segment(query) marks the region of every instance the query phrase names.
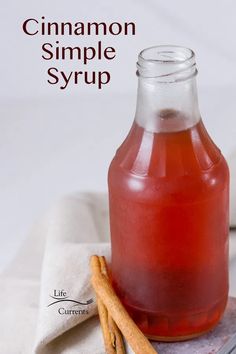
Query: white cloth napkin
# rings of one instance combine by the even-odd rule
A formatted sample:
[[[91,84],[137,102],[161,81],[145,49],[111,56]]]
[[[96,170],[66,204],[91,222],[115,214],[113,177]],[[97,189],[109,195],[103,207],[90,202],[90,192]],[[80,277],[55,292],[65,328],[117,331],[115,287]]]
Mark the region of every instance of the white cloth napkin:
[[[89,267],[88,263],[90,254],[102,254],[106,256],[109,262],[110,248],[108,238],[108,224],[107,197],[102,195],[93,195],[89,193],[65,198],[36,226],[30,236],[26,241],[14,262],[4,273],[1,277],[0,303],[2,303],[0,327],[0,353],[9,354],[25,353],[52,354],[104,354],[103,341],[98,319],[95,315],[97,310],[92,289],[89,280]],[[67,294],[63,297],[68,296],[64,301],[48,306],[51,302],[58,301],[51,297],[63,290]],[[80,305],[67,299],[84,303],[93,298],[93,303],[87,305]],[[64,314],[65,310],[77,310],[78,313]]]

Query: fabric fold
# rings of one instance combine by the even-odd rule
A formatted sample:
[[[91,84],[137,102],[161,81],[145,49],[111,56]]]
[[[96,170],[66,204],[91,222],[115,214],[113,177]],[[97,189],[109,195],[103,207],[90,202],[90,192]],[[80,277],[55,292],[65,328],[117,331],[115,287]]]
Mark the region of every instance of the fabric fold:
[[[87,354],[104,354],[103,341],[98,319],[94,293],[90,284],[89,259],[92,254],[98,254],[105,255],[109,263],[110,255],[109,232],[107,196],[102,194],[85,193],[65,197],[50,210],[41,221],[37,223],[23,245],[16,258],[1,276],[1,283],[3,287],[0,297],[4,306],[0,328],[4,340],[0,340],[0,352],[11,354],[21,353],[28,354],[34,353],[41,354],[68,354],[82,353]],[[12,341],[13,333],[15,339]]]
[[[50,353],[57,352],[52,350],[54,344],[57,348],[63,344],[63,334],[97,314],[97,310],[95,300],[95,295],[90,285],[89,263],[89,259],[92,254],[104,254],[109,261],[110,248],[108,243],[97,243],[106,240],[108,231],[104,229],[104,225],[107,225],[107,209],[105,199],[101,196],[95,198],[86,193],[76,198],[72,197],[63,199],[56,209],[52,213],[49,225],[42,271],[39,312],[35,349],[35,353],[40,354],[45,354],[48,349]],[[98,342],[96,336],[93,336],[94,340],[89,342],[91,347],[94,342],[94,347],[89,348],[94,352],[98,349]],[[87,324],[88,329],[96,332],[94,320]],[[80,336],[77,336],[77,351],[80,344]],[[66,352],[70,349],[70,343],[67,343]]]

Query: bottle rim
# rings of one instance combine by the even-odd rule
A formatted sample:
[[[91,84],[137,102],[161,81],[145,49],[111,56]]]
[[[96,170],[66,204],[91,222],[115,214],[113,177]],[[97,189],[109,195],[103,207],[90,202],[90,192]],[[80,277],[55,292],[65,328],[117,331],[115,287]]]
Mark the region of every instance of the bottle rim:
[[[147,48],[141,51],[138,57],[137,68],[137,75],[144,78],[156,79],[159,82],[168,83],[181,81],[189,79],[196,75],[197,71],[195,59],[195,54],[193,50],[189,48],[181,46],[173,45],[159,45]]]

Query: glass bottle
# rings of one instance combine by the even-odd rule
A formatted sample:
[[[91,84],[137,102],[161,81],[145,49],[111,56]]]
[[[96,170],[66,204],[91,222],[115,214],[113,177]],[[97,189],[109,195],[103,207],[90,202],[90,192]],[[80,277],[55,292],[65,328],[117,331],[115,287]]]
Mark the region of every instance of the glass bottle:
[[[227,164],[220,151],[209,136],[200,116],[197,97],[196,78],[197,71],[194,52],[186,48],[174,46],[158,46],[143,50],[138,57],[137,72],[139,79],[137,105],[134,122],[128,135],[117,151],[109,169],[108,179],[112,256],[111,269],[114,288],[131,316],[147,337],[158,340],[171,341],[188,339],[205,333],[217,324],[225,309],[228,293],[228,240],[229,174]]]

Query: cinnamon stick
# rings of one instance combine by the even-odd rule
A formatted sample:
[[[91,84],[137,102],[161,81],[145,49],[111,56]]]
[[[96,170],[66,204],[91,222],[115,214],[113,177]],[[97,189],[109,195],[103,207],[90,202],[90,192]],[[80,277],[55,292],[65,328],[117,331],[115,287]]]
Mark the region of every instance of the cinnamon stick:
[[[123,339],[120,330],[116,324],[113,319],[108,312],[108,326],[110,331],[111,341],[116,350],[116,354],[125,354],[126,351],[125,350]],[[100,256],[99,259],[101,267],[101,271],[107,279],[109,279],[107,265],[106,266],[106,261],[104,256]]]
[[[131,318],[122,304],[119,299],[112,287],[106,275],[102,272],[93,272],[92,279],[92,284],[94,288],[96,293],[99,297],[107,309],[109,314],[112,318],[135,353],[136,354],[157,354],[151,344],[148,340],[143,334]],[[99,261],[97,256],[91,256],[91,264]]]
[[[106,308],[98,296],[97,299],[97,303],[99,316],[102,330],[103,334],[104,342],[105,349],[107,354],[116,354],[116,352],[114,344],[114,339],[112,342],[111,337],[111,336],[109,328],[108,317],[108,312]]]
[[[119,329],[109,314],[105,306],[98,295],[96,293],[97,297],[97,303],[99,316],[102,330],[103,334],[105,349],[107,354],[125,354],[125,350],[123,342],[122,335]],[[92,256],[90,262],[92,272],[95,276],[102,273],[106,277],[108,278],[108,274],[105,259],[104,257]]]

